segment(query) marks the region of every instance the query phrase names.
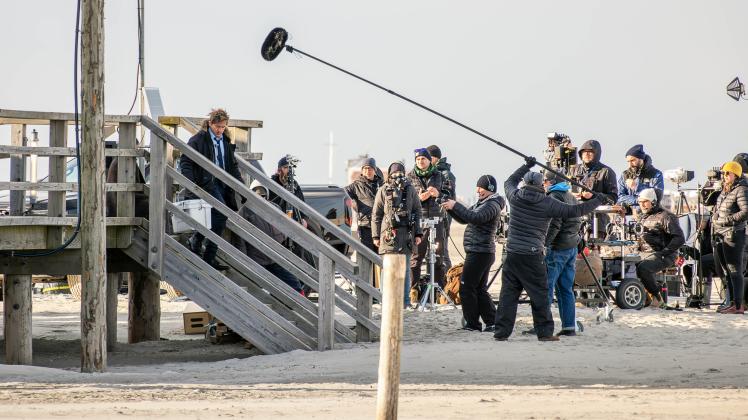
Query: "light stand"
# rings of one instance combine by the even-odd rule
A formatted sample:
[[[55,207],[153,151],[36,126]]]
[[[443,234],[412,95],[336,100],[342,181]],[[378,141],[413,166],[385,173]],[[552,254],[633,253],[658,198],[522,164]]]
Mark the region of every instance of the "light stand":
[[[437,252],[436,235],[436,227],[443,220],[440,216],[421,220],[421,229],[429,229],[428,237],[429,243],[428,256],[429,282],[426,286],[426,289],[423,293],[418,305],[418,310],[422,312],[426,310],[426,305],[429,304],[430,310],[434,312],[436,308],[435,299],[435,294],[437,291],[443,295],[447,299],[449,303],[456,307],[454,302],[435,281],[435,268]]]

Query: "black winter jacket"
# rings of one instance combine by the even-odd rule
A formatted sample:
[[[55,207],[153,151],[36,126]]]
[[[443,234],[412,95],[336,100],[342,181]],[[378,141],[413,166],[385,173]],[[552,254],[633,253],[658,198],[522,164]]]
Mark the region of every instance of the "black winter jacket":
[[[582,221],[581,217],[574,217],[570,218],[553,218],[550,223],[546,240],[546,246],[554,250],[565,250],[577,247],[580,239],[579,232]],[[570,205],[575,205],[579,203],[569,191],[551,191],[548,195],[557,200]]]
[[[377,174],[371,181],[361,174],[358,178],[345,188],[347,195],[355,202],[357,215],[357,222],[359,227],[369,227],[371,223],[371,215],[377,191],[383,184],[382,180]]]
[[[524,187],[519,190],[518,186],[524,174],[530,170],[529,166],[523,165],[514,172],[507,180],[504,185],[506,198],[510,206],[509,228],[507,243],[507,252],[512,253],[529,255],[544,254],[546,236],[551,218],[557,217],[564,218],[579,217],[591,211],[602,203],[599,198],[594,198],[581,204],[573,205],[566,204],[547,196],[541,188]]]
[[[745,178],[740,178],[728,193],[721,192],[715,205],[712,219],[713,233],[720,235],[726,236],[733,232],[746,229],[746,222],[748,219],[748,180]]]
[[[448,198],[455,200],[456,198],[456,178],[451,169],[451,164],[447,162],[447,158],[445,157],[439,160],[436,165],[437,170],[441,173],[443,182],[442,188],[442,192],[448,192]]]
[[[576,181],[593,191],[603,194],[616,203],[618,196],[617,180],[615,172],[609,167],[600,162],[602,150],[599,142],[595,140],[587,140],[579,149],[580,164],[575,167],[572,176]],[[593,150],[595,155],[595,159],[588,164],[581,162],[581,155],[583,150]]]
[[[289,204],[278,195],[271,190],[269,190],[268,200],[281,208],[284,213],[289,209]],[[305,201],[305,198],[301,189],[297,181],[294,178],[293,194],[298,198],[303,201]],[[288,187],[282,182],[278,173],[271,175],[271,179],[288,190]],[[306,216],[300,213],[298,214],[294,214],[294,219],[298,221],[302,219],[306,219]]]
[[[449,213],[457,223],[467,224],[464,235],[463,245],[466,252],[485,253],[495,253],[495,239],[497,227],[500,220],[501,211],[505,208],[505,200],[497,192],[468,208],[457,201],[453,208]]]
[[[213,191],[216,180],[214,176],[197,164],[191,159],[184,154],[180,159],[180,165],[181,173],[191,181],[204,190],[210,193]],[[215,156],[213,142],[210,135],[207,130],[202,130],[189,139],[188,145],[199,152],[202,155],[211,161],[215,161]],[[223,145],[225,166],[225,170],[235,178],[243,183],[243,179],[239,171],[237,163],[234,157],[235,146],[231,142],[226,132],[223,133]],[[226,205],[236,212],[237,206],[234,200],[229,200]],[[227,187],[226,194],[230,197],[235,197],[234,191]],[[187,192],[184,197],[188,199],[197,198],[194,194]]]
[[[643,227],[643,233],[639,236],[640,247],[640,251],[647,253],[654,253],[668,259],[674,260],[680,247],[685,243],[685,239],[684,234],[675,215],[657,205],[648,213],[642,213],[639,218],[638,222]]]
[[[422,231],[420,227],[421,210],[418,196],[412,185],[406,180],[404,186],[404,194],[391,183],[387,183],[380,187],[376,195],[371,219],[372,239],[381,241],[378,248],[380,254],[396,253],[409,255],[413,251],[415,237],[422,237]],[[405,199],[401,220],[403,225],[393,228],[393,218],[396,208],[403,198]],[[407,219],[411,221],[409,225]]]
[[[441,194],[443,186],[443,179],[441,173],[436,169],[427,177],[420,177],[416,174],[414,169],[410,171],[407,176],[410,182],[413,186],[418,194],[426,190],[429,186],[433,186]],[[434,197],[429,197],[427,200],[420,202],[421,208],[421,214],[422,218],[438,217],[442,216],[441,209],[439,205]]]

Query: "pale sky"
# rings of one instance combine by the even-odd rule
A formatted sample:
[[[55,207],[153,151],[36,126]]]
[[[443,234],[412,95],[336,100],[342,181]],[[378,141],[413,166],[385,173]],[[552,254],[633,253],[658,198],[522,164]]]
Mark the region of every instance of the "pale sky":
[[[748,81],[748,2],[742,1],[446,1],[292,1],[264,2],[244,1],[146,0],[146,85],[160,88],[167,114],[202,116],[213,107],[225,107],[233,117],[263,120],[266,127],[255,131],[253,150],[265,153],[264,168],[272,169],[280,156],[289,152],[302,158],[299,174],[302,183],[327,182],[329,131],[335,134],[335,183],[343,183],[345,159],[369,152],[383,168],[396,159],[406,158],[410,168],[413,149],[437,143],[453,165],[460,195],[472,196],[476,179],[487,172],[502,181],[521,163],[521,159],[462,129],[318,63],[284,53],[271,64],[260,58],[259,48],[268,30],[281,25],[292,34],[289,44],[359,74],[436,109],[540,159],[547,131],[563,131],[579,144],[592,137],[603,144],[603,160],[619,174],[625,168],[624,151],[640,142],[661,170],[679,166],[696,170],[701,180],[709,167],[725,162],[738,152],[748,152],[748,102],[735,102],[725,95],[725,85],[736,75]],[[75,0],[3,1],[0,7],[3,63],[0,67],[0,109],[72,112],[72,65]],[[106,3],[106,113],[126,114],[134,94],[137,57],[136,0],[111,0]],[[0,126],[0,144],[9,144],[8,129]],[[7,179],[7,160],[0,164],[0,178]]]

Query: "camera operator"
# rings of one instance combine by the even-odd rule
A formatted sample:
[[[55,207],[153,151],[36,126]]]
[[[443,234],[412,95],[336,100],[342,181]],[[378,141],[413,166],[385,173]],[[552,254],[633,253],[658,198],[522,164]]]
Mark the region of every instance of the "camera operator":
[[[576,332],[575,296],[573,291],[574,279],[576,271],[576,260],[580,238],[579,233],[582,222],[581,217],[573,217],[569,218],[553,218],[549,226],[546,239],[546,255],[545,260],[548,279],[548,306],[552,304],[555,290],[557,296],[559,312],[562,324],[562,328],[558,335],[575,336]],[[570,192],[570,185],[561,178],[546,170],[544,174],[544,186],[549,197],[570,205],[575,205],[579,203]],[[589,197],[593,197],[591,193],[587,193]]]
[[[596,140],[587,140],[579,149],[578,154],[583,164],[575,166],[572,176],[576,181],[593,191],[604,195],[614,202],[618,199],[618,190],[615,172],[608,166],[600,162],[602,150],[600,143]],[[574,197],[579,200],[585,201],[592,198],[592,193],[585,191],[574,193]]]
[[[511,207],[511,216],[509,220],[509,233],[507,243],[507,255],[502,273],[502,283],[495,325],[494,339],[501,341],[507,340],[514,328],[519,297],[524,288],[530,298],[535,330],[540,341],[558,341],[559,337],[553,335],[554,324],[548,301],[548,287],[544,256],[546,236],[551,219],[555,217],[562,218],[580,217],[601,204],[601,199],[596,192],[590,201],[575,205],[566,204],[546,195],[543,186],[543,175],[529,170],[536,164],[535,157],[526,157],[526,163],[516,170],[507,180],[504,185],[506,197]],[[517,188],[521,180],[525,183],[522,188]]]
[[[722,189],[715,205],[712,220],[712,228],[714,248],[714,254],[724,277],[728,279],[729,292],[732,299],[731,305],[719,312],[726,314],[743,314],[745,309],[743,300],[744,288],[743,272],[744,268],[743,254],[746,241],[746,220],[748,220],[748,179],[742,177],[742,168],[739,163],[732,161],[724,164],[721,169],[723,178]]]
[[[383,182],[382,178],[377,173],[377,168],[375,159],[371,158],[367,158],[362,163],[361,173],[358,178],[345,188],[345,191],[353,203],[353,206],[357,213],[357,226],[360,242],[373,251],[378,252],[377,248],[374,244],[372,237],[371,222],[371,216],[375,198],[378,189],[382,186]]]
[[[494,325],[496,314],[496,310],[492,300],[486,288],[490,268],[495,259],[495,237],[502,210],[505,208],[505,201],[497,191],[497,183],[494,177],[490,175],[483,175],[478,180],[476,185],[478,197],[477,203],[468,208],[453,200],[447,200],[441,206],[447,210],[456,222],[467,225],[464,236],[463,244],[466,254],[463,271],[461,276],[459,294],[461,299],[463,315],[466,321],[464,329],[474,331],[481,331],[482,327],[479,318],[486,324],[484,331],[494,331]]]
[[[619,195],[617,203],[630,210],[637,207],[637,196],[645,189],[652,188],[660,191],[664,191],[664,181],[662,172],[653,166],[651,157],[645,153],[643,145],[639,144],[632,147],[626,152],[626,159],[629,166],[618,179],[618,191]]]
[[[188,140],[188,145],[243,183],[243,179],[239,171],[237,163],[234,157],[234,147],[225,131],[230,117],[224,109],[213,109],[204,122],[200,131]],[[184,176],[234,211],[238,210],[235,192],[184,154],[180,160],[180,170]],[[207,241],[202,259],[218,271],[228,269],[228,267],[215,261],[218,246],[211,241]],[[211,231],[220,236],[225,228],[228,217],[213,208],[211,212]],[[196,231],[189,240],[189,247],[195,253],[200,255],[204,238],[202,234]],[[193,193],[187,193],[184,198],[189,199],[197,198]]]
[[[415,166],[408,174],[409,181],[417,191],[421,206],[421,219],[439,217],[443,219],[434,227],[436,231],[437,257],[434,270],[435,281],[443,288],[445,284],[445,273],[443,255],[445,244],[445,226],[444,215],[439,204],[439,199],[442,193],[444,181],[441,174],[431,162],[431,156],[425,148],[415,149]],[[413,252],[410,262],[412,277],[416,282],[420,279],[421,265],[429,249],[428,232],[424,232],[424,238]]]
[[[640,279],[648,293],[652,295],[652,308],[666,308],[665,300],[661,295],[661,290],[655,279],[655,274],[669,267],[674,266],[679,249],[685,242],[684,234],[675,215],[660,206],[658,192],[651,187],[640,191],[637,198],[640,211],[638,221],[641,231],[639,238],[639,246],[641,261],[636,264],[637,277]]]
[[[379,188],[376,195],[372,212],[371,223],[373,241],[380,254],[402,254],[406,256],[406,266],[404,290],[404,305],[407,309],[410,305],[411,270],[407,267],[412,253],[422,241],[423,234],[420,227],[421,210],[419,196],[405,175],[405,166],[398,161],[390,165],[388,169],[388,175],[386,183]]]
[[[443,181],[442,191],[441,191],[443,199],[450,198],[456,201],[456,178],[451,169],[451,164],[447,162],[447,157],[442,157],[442,152],[439,147],[435,145],[427,146],[427,150],[431,156],[431,163],[436,166],[437,170],[441,173]],[[451,259],[449,253],[449,239],[451,232],[451,225],[452,217],[447,213],[445,223],[445,236],[443,256],[444,262],[444,269],[446,273],[452,266]]]
[[[301,200],[305,201],[303,193],[298,183],[295,178],[295,168],[298,163],[298,160],[289,155],[285,155],[278,162],[276,173],[271,176],[271,179],[292,193]],[[282,211],[306,227],[307,227],[306,217],[297,210],[293,208],[284,200],[278,195],[270,191],[269,196],[269,200],[280,207]]]

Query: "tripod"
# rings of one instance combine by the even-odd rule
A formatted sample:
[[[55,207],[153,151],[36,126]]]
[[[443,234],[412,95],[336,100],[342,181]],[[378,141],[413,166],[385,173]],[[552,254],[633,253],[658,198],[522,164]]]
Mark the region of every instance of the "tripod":
[[[441,222],[442,218],[438,217],[433,217],[421,221],[421,228],[429,230],[428,238],[429,242],[428,257],[429,281],[418,304],[418,310],[422,312],[426,310],[427,303],[431,311],[435,311],[435,294],[437,291],[446,298],[449,303],[456,307],[454,302],[435,281],[436,245],[436,226]]]

